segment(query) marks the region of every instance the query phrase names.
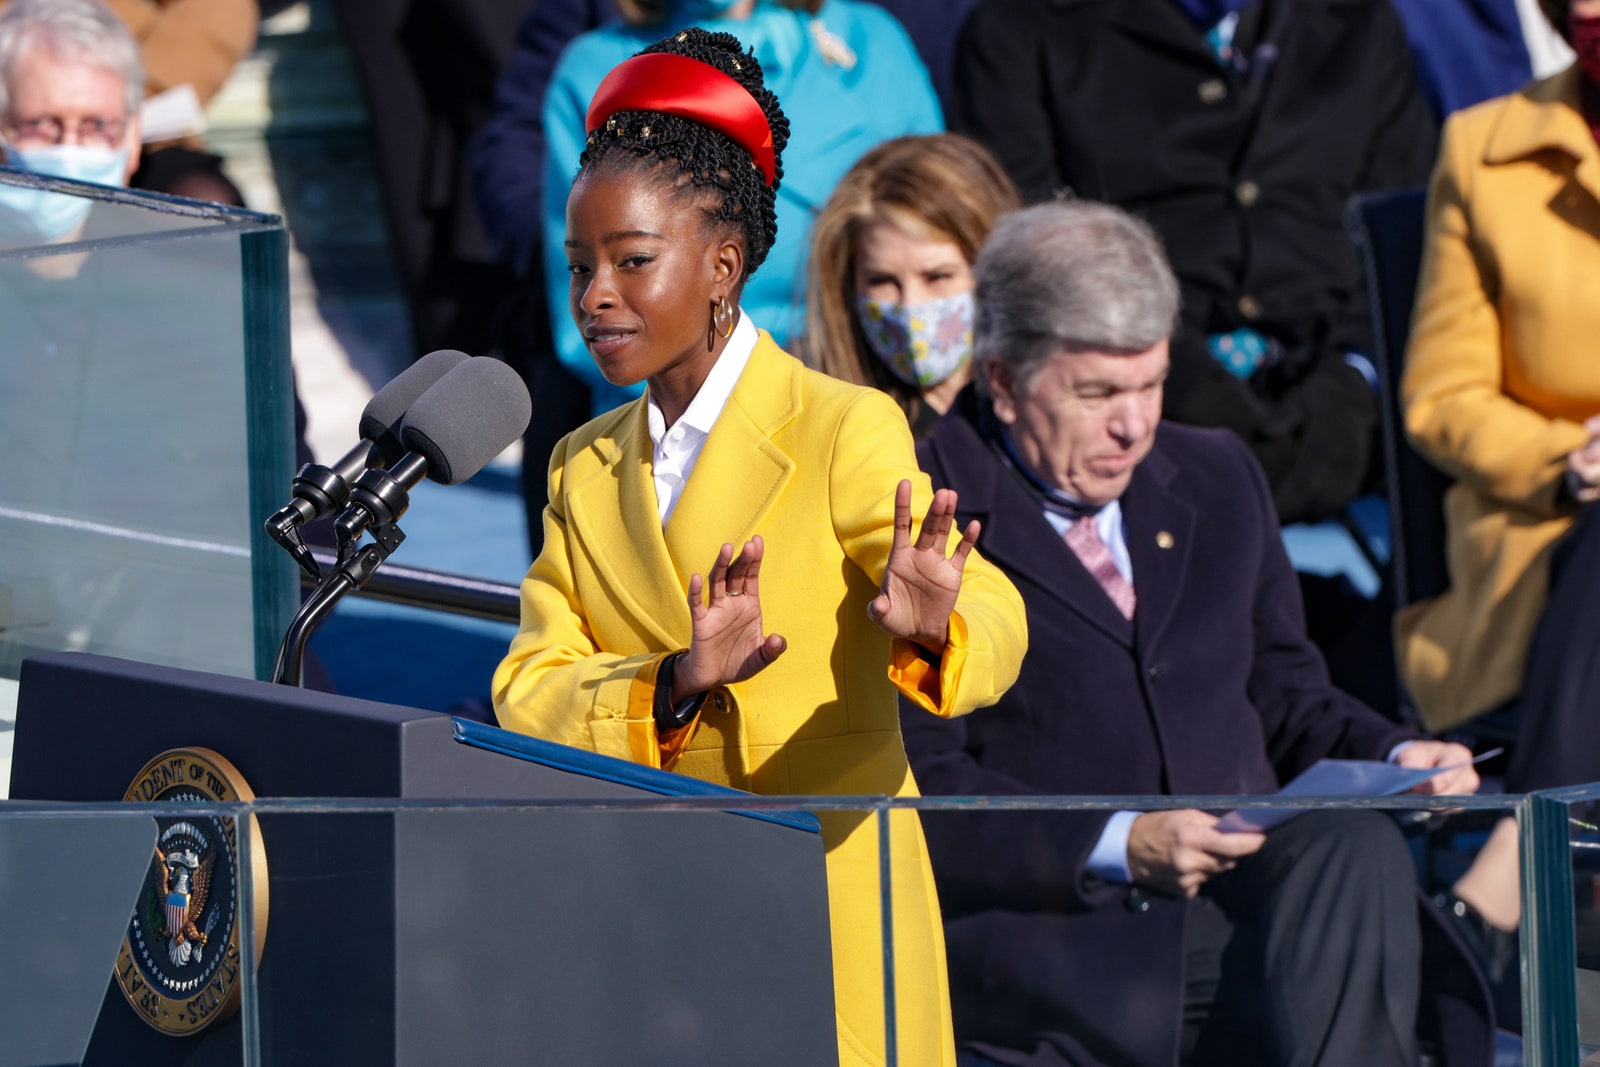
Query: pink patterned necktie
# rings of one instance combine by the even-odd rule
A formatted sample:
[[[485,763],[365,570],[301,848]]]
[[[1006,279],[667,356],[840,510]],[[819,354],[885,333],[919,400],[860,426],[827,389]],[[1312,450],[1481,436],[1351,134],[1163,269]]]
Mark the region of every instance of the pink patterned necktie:
[[[1064,535],[1064,540],[1124,617],[1132,621],[1136,604],[1136,596],[1132,586],[1116,567],[1111,551],[1099,535],[1097,524],[1091,515],[1075,520]]]

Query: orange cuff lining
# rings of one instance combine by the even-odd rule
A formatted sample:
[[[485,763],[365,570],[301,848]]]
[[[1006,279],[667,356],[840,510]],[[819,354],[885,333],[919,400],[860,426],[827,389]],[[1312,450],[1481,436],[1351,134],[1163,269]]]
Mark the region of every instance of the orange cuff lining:
[[[906,639],[896,638],[891,645],[891,659],[887,674],[892,684],[921,708],[946,718],[951,714],[945,702],[957,692],[969,644],[969,631],[959,612],[953,611],[950,616],[947,642],[937,665],[928,661],[921,646]]]

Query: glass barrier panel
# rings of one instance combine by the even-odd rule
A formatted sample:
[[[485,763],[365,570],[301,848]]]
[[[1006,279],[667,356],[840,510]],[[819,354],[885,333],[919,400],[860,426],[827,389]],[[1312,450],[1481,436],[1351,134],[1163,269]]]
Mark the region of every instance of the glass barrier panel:
[[[940,963],[919,858],[903,855],[921,823],[939,863],[939,838],[964,821],[1021,842],[1057,823],[1123,810],[1254,810],[1275,803],[1264,798],[882,797],[666,797],[632,793],[519,801],[262,799],[250,804],[0,804],[0,1063],[79,1062],[91,1039],[130,1042],[117,1048],[181,1050],[184,1042],[222,1043],[229,1062],[286,1062],[343,1055],[401,1063],[482,1061],[824,1064],[838,1056],[835,992],[855,1015],[848,1039],[881,1048],[891,1064],[926,1063]],[[1577,970],[1578,1001],[1561,1002],[1559,983],[1539,980],[1552,964],[1545,900],[1579,900],[1577,963],[1589,962],[1581,935],[1593,915],[1593,885],[1581,858],[1593,836],[1586,806],[1551,801],[1537,827],[1540,798],[1296,798],[1293,808],[1323,820],[1333,811],[1394,825],[1424,889],[1497,818],[1523,819],[1527,972],[1527,1065],[1579,1064],[1584,975]],[[989,1018],[973,1017],[973,949],[950,935],[982,905],[974,880],[938,883],[958,1035],[1015,1024],[1016,1003],[1000,1001]],[[156,998],[150,979],[183,985],[210,961],[240,989],[239,1011],[181,1040],[159,1034],[140,1013],[180,1010],[202,1021],[218,1007],[207,996],[216,975],[178,997]],[[1043,882],[1017,885],[1004,910],[1057,909]],[[231,855],[234,880],[212,877],[195,921],[198,873]],[[1559,813],[1567,861],[1560,871],[1539,836]],[[215,914],[226,900],[236,909],[240,939],[224,942]],[[1103,959],[1046,960],[1038,964],[1103,975]],[[1304,933],[1318,953],[1337,949],[1322,929]],[[1545,1019],[1573,1023],[1564,1047]],[[194,923],[191,931],[189,954],[171,933]],[[113,982],[124,971],[136,994],[130,999]]]
[[[1600,1063],[1600,858],[1600,786],[1583,786],[1531,794],[1525,800],[1522,821],[1523,960],[1525,983],[1526,1046],[1530,1062],[1558,1064]]]
[[[84,1062],[160,1062],[174,1051],[174,1040],[220,1041],[231,1046],[230,1062],[260,1063],[254,1040],[257,939],[252,878],[261,872],[251,858],[254,840],[249,814],[237,805],[186,805],[180,812],[173,804],[49,805],[0,802],[0,1035],[0,1067]],[[227,1033],[206,1034],[209,1022],[231,1015],[236,1019]],[[141,1059],[140,1048],[156,1051]]]
[[[266,540],[260,523],[288,492],[293,458],[292,389],[287,346],[286,245],[281,219],[240,210],[44,178],[0,168],[0,327],[7,339],[0,361],[0,447],[7,457],[0,484],[0,677],[16,678],[22,658],[42,651],[91,651],[242,676],[264,676],[295,601],[293,562]]]

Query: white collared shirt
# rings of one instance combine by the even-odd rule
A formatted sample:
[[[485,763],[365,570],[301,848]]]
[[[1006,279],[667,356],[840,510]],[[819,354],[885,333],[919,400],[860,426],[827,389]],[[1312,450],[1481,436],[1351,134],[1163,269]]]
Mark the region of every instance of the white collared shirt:
[[[648,428],[653,447],[652,454],[653,478],[661,523],[665,527],[682,495],[711,430],[726,404],[758,340],[757,330],[741,307],[736,326],[724,349],[686,410],[669,429],[654,396],[648,394],[647,407]]]

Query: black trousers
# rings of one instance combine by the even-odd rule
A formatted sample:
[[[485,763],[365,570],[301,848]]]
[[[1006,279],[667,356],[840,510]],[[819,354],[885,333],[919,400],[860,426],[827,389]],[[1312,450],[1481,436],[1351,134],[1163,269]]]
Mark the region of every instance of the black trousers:
[[[1263,848],[1208,884],[1191,906],[1188,925],[1182,1062],[1193,1067],[1351,1067],[1415,1067],[1418,1057],[1416,1023],[1421,981],[1421,947],[1413,862],[1397,826],[1384,814],[1364,811],[1316,811],[1272,829]]]
[[[1518,733],[1506,772],[1506,791],[1520,792],[1600,781],[1600,614],[1593,595],[1600,587],[1600,506],[1590,505],[1581,508],[1573,527],[1555,547],[1551,560],[1549,601],[1535,629],[1517,707]]]

